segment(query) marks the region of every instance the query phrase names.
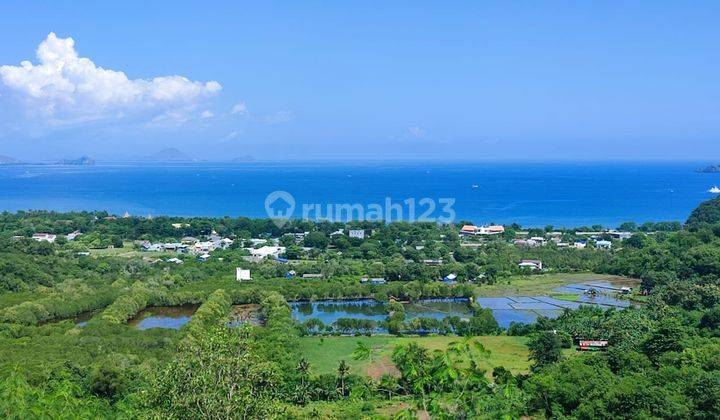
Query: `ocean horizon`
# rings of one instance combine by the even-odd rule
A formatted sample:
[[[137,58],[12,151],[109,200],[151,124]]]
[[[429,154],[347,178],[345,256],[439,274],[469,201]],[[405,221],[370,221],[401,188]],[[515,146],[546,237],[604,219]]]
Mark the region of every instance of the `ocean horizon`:
[[[73,211],[104,210],[117,215],[157,216],[268,217],[264,201],[271,192],[286,191],[298,203],[292,217],[301,217],[301,206],[355,205],[364,206],[394,204],[406,206],[406,200],[416,200],[416,217],[428,208],[417,203],[423,198],[438,204],[431,216],[440,215],[442,199],[451,199],[456,221],[471,221],[477,224],[494,223],[565,227],[600,225],[613,227],[625,222],[683,221],[700,202],[715,197],[707,190],[720,182],[720,175],[694,172],[704,163],[659,161],[645,162],[563,162],[498,161],[486,162],[457,161],[451,162],[425,161],[394,162],[390,161],[287,161],[230,163],[214,162],[172,163],[126,162],[100,162],[93,166],[31,165],[0,165],[0,211],[37,210]],[[409,216],[406,211],[401,218],[407,220]]]

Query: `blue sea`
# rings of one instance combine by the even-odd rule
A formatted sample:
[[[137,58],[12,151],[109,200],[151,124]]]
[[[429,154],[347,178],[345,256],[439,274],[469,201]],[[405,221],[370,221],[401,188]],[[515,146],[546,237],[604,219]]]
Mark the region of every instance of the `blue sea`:
[[[387,217],[388,203],[402,207],[403,213],[391,212],[390,218],[416,219],[434,204],[435,208],[430,217],[443,216],[443,209],[451,201],[456,220],[468,220],[477,223],[518,223],[525,226],[578,226],[598,224],[611,227],[625,221],[684,221],[692,209],[701,202],[714,196],[706,191],[720,182],[720,174],[694,173],[701,163],[467,163],[414,162],[410,163],[334,163],[321,162],[267,163],[230,163],[151,164],[147,163],[100,163],[94,166],[21,165],[0,167],[0,210],[10,211],[34,209],[65,210],[106,210],[119,215],[128,212],[133,215],[226,216],[267,217],[265,199],[273,191],[286,191],[297,203],[291,217],[302,217],[303,207],[319,209],[310,217],[337,219],[338,213],[327,209],[327,205],[356,205],[364,208],[363,218],[377,218],[377,206],[370,215],[371,205],[382,206]],[[415,200],[415,215],[411,214],[406,200]]]

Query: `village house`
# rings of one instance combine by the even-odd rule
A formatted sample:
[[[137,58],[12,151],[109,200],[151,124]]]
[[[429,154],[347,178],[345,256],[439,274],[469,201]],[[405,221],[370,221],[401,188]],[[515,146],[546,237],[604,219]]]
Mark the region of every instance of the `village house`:
[[[348,235],[351,238],[364,239],[365,237],[365,231],[361,229],[350,229]]]
[[[468,225],[463,225],[460,231],[460,235],[491,235],[502,234],[505,230],[503,226],[499,225],[480,226]]]
[[[325,277],[322,275],[324,274],[316,273],[305,273],[307,274],[303,274],[302,277],[304,279],[317,279]]]
[[[452,273],[450,274],[449,274],[443,278],[443,282],[448,283],[455,283],[457,279],[457,275],[453,273]]]
[[[36,233],[32,235],[32,239],[39,242],[44,241],[51,243],[54,243],[56,239],[57,235],[53,234],[45,233]]]
[[[211,241],[205,241],[201,242],[198,242],[194,244],[192,248],[193,252],[200,254],[201,253],[207,253],[212,251],[216,249],[215,243]]]
[[[606,350],[608,346],[608,341],[604,340],[579,340],[579,350],[586,351],[597,351]]]
[[[387,283],[386,279],[382,278],[369,278],[365,276],[360,279],[360,282],[364,284],[369,282],[370,283],[376,285],[382,284],[386,284]]]
[[[76,239],[76,237],[82,235],[82,233],[78,230],[68,234],[67,235],[66,237],[68,241],[72,241]]]
[[[304,238],[310,233],[308,232],[302,232],[298,233],[291,233],[287,235],[291,235],[294,239],[296,243],[299,243],[304,240]]]
[[[286,249],[285,247],[277,246],[262,246],[261,248],[255,249],[249,249],[251,256],[256,258],[263,259],[270,257],[277,259],[280,255],[285,253]]]
[[[517,264],[521,268],[528,268],[532,270],[542,270],[543,266],[541,261],[537,260],[523,259]]]
[[[596,248],[601,249],[611,249],[612,247],[612,243],[611,241],[603,240],[599,240],[595,242],[595,244]]]
[[[573,244],[573,248],[578,249],[582,249],[586,247],[587,243],[586,241],[582,240],[576,240]]]
[[[268,241],[268,239],[258,238],[253,238],[249,240],[252,246],[263,245],[267,243]]]
[[[633,232],[627,232],[611,230],[607,232],[613,237],[613,238],[622,240],[627,239],[633,236]]]
[[[142,251],[151,252],[159,252],[164,250],[163,244],[157,243],[143,242],[141,245],[141,249]]]
[[[244,281],[251,280],[251,273],[249,269],[243,269],[237,266],[236,271],[236,281]]]
[[[529,241],[532,241],[536,242],[539,246],[543,246],[546,245],[547,242],[545,238],[540,236],[534,236],[529,239]]]
[[[183,264],[184,262],[184,261],[178,258],[173,257],[166,260],[166,262],[170,263],[179,264]]]
[[[203,262],[207,261],[209,260],[211,256],[207,253],[206,253],[199,255],[197,258],[198,261]]]

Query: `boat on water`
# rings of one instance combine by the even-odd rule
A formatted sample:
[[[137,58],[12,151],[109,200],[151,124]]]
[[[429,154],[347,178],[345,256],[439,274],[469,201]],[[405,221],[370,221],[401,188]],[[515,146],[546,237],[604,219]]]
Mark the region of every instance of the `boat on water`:
[[[713,186],[707,191],[710,193],[716,194],[720,194],[720,188],[717,186]]]
[[[479,188],[479,185],[477,184],[472,184],[472,188]]]

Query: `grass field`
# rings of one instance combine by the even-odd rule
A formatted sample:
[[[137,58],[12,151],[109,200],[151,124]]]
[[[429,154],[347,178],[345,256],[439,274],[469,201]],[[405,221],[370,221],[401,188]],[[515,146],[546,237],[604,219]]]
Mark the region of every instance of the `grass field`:
[[[132,242],[125,242],[123,248],[89,249],[91,255],[98,256],[115,257],[134,258],[147,256],[153,258],[163,258],[178,257],[177,253],[168,251],[166,252],[143,252],[133,247]]]
[[[489,285],[481,285],[477,286],[475,294],[478,297],[528,296],[547,295],[551,294],[552,289],[568,284],[589,282],[594,281],[606,281],[615,284],[624,285],[637,283],[637,280],[611,275],[588,273],[555,273],[551,274],[546,274],[522,276],[513,276],[506,278],[499,279],[497,283]]]
[[[303,355],[307,358],[311,365],[313,373],[334,373],[340,360],[345,360],[351,367],[351,373],[367,375],[377,378],[384,373],[396,373],[390,357],[395,346],[413,341],[431,350],[440,349],[445,349],[450,342],[463,339],[455,336],[412,337],[373,336],[371,337],[305,337],[301,339],[301,348]],[[484,347],[490,351],[490,355],[483,365],[490,375],[493,367],[502,366],[514,373],[528,372],[530,364],[528,360],[527,338],[523,337],[495,336],[481,336],[476,338]],[[355,361],[351,355],[359,341],[369,346],[372,350],[371,360]]]

